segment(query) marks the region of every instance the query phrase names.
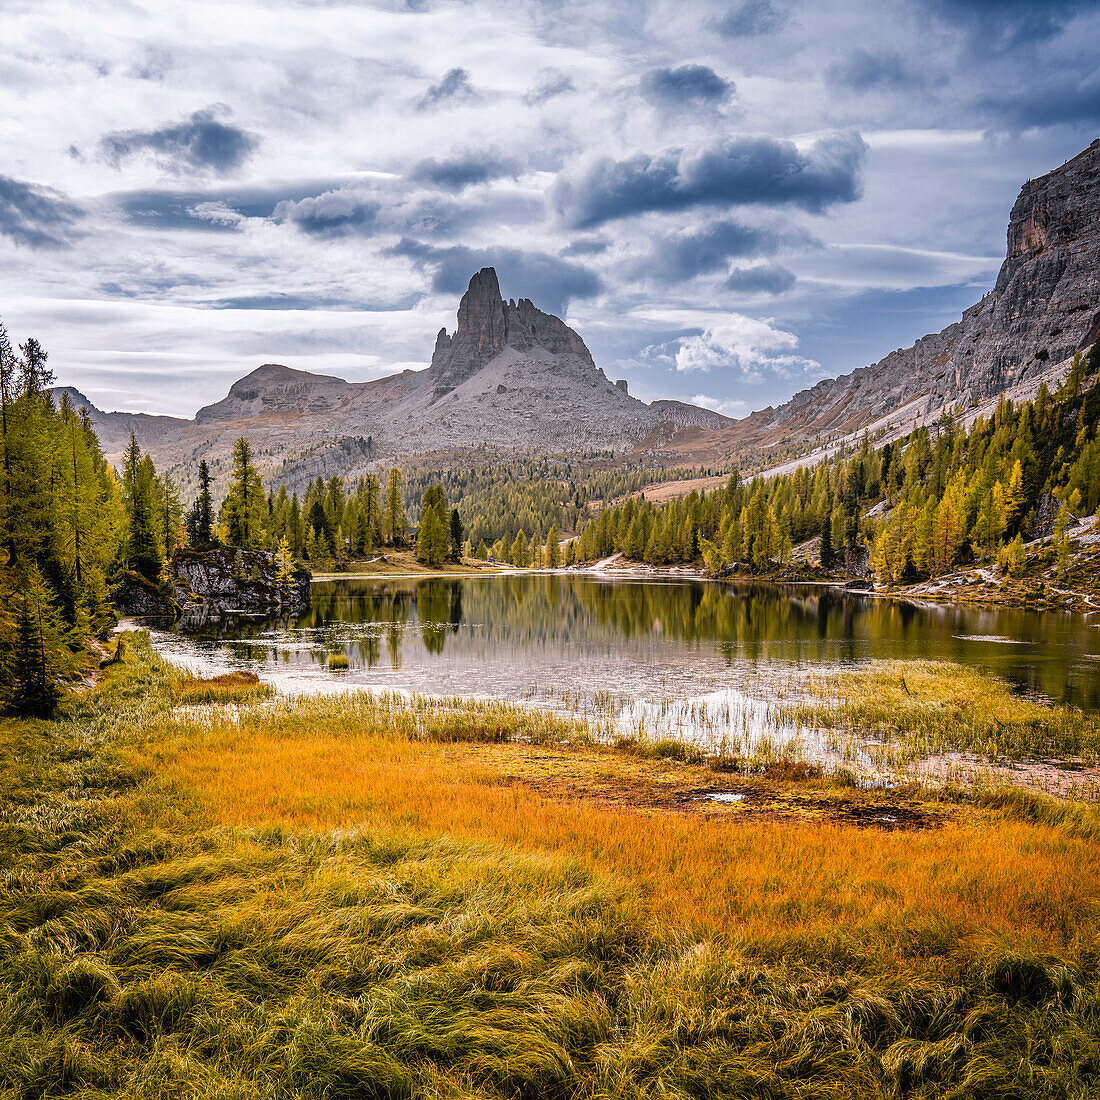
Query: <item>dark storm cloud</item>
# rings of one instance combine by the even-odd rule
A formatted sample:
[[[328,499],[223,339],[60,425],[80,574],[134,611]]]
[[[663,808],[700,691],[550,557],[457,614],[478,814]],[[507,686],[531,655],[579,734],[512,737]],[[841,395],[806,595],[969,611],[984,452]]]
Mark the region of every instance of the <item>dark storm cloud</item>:
[[[900,86],[916,82],[915,75],[908,70],[898,53],[890,48],[872,52],[858,46],[843,59],[828,66],[826,73],[830,83],[861,91],[878,86]]]
[[[1056,36],[1074,15],[1094,8],[1093,0],[923,0],[923,4],[946,23],[965,28],[970,32],[971,44],[978,49],[992,52],[1012,49]]]
[[[1063,123],[1078,124],[1087,123],[1100,124],[1100,73],[1094,72],[1082,79],[1067,73],[1029,87],[1025,86],[1005,95],[983,97],[978,105],[987,115],[995,118],[1008,129],[1021,129],[1039,128]]]
[[[437,247],[411,238],[405,238],[387,250],[385,254],[410,259],[418,268],[432,270],[431,290],[443,294],[460,294],[465,291],[472,275],[482,267],[493,266],[496,270],[506,295],[529,297],[542,309],[560,315],[570,300],[594,297],[601,289],[600,278],[582,265],[540,252],[525,252],[514,248],[475,249],[464,246]]]
[[[453,191],[459,191],[467,187],[486,183],[499,178],[516,178],[522,169],[518,160],[501,156],[494,152],[472,153],[444,159],[426,158],[417,162],[408,173],[410,181],[423,183]]]
[[[573,177],[561,175],[549,191],[550,207],[564,224],[577,228],[591,228],[615,219],[653,211],[677,211],[700,205],[791,205],[816,213],[836,203],[853,201],[860,196],[859,173],[867,147],[857,133],[845,132],[821,138],[804,154],[792,142],[765,136],[733,136],[694,149],[672,148],[656,154],[641,154],[621,162],[604,157]]]
[[[235,231],[238,226],[227,220],[212,220],[209,210],[211,204],[217,204],[246,218],[266,218],[271,216],[280,202],[295,202],[337,190],[346,183],[346,179],[271,184],[267,187],[240,188],[218,187],[200,190],[145,189],[114,194],[107,197],[130,223],[160,229],[178,229]]]
[[[648,272],[672,283],[724,269],[730,257],[751,257],[775,253],[782,244],[779,234],[773,231],[747,226],[728,220],[712,223],[696,231],[658,239],[650,252],[639,266],[639,273]]]
[[[99,142],[100,155],[116,168],[124,161],[136,155],[149,154],[164,168],[177,174],[195,171],[226,175],[241,166],[258,144],[258,139],[252,134],[231,124],[217,120],[220,108],[210,107],[193,113],[186,121],[150,130],[131,130],[105,135]]]
[[[21,245],[36,249],[48,249],[66,247],[78,234],[76,224],[83,215],[82,209],[58,191],[20,181],[0,175],[0,234]]]
[[[726,289],[738,293],[764,294],[777,295],[789,289],[795,284],[796,276],[782,265],[771,263],[744,268],[735,268],[724,282]]]
[[[465,69],[456,67],[447,71],[439,82],[430,86],[417,102],[419,110],[429,110],[446,103],[461,102],[479,98],[470,81],[470,73]]]
[[[746,2],[732,8],[716,22],[715,27],[725,37],[750,37],[774,33],[782,28],[787,20],[785,14],[780,12],[767,0],[746,0]]]
[[[565,74],[555,69],[548,69],[541,73],[538,81],[528,89],[524,96],[524,103],[529,106],[533,106],[551,99],[557,96],[575,90],[574,82]]]
[[[579,238],[561,249],[561,255],[566,256],[599,255],[606,252],[610,246],[610,241],[601,237],[592,237],[588,238]]]
[[[646,73],[641,77],[640,88],[643,96],[651,102],[665,106],[697,106],[701,104],[720,104],[728,101],[737,92],[734,83],[724,79],[707,66],[696,64],[686,64],[675,68],[657,68]]]
[[[351,190],[335,190],[297,200],[283,200],[276,205],[272,216],[277,222],[290,223],[309,235],[321,237],[335,237],[348,235],[373,236],[378,230],[379,203]]]

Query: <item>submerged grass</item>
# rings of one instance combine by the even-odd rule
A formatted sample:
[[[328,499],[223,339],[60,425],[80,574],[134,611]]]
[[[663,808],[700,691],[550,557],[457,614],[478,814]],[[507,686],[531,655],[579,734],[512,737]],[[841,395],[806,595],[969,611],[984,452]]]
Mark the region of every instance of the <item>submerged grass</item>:
[[[900,763],[957,750],[982,755],[991,761],[1074,757],[1090,764],[1100,760],[1100,717],[1069,706],[1050,705],[1015,693],[1007,683],[979,669],[953,663],[925,661],[882,661],[822,677],[810,677],[807,700],[785,705],[781,711],[788,722],[834,731],[840,739],[847,736],[878,741],[884,761]]]
[[[477,731],[515,731],[520,715],[471,705],[454,714],[410,700],[349,698],[180,711],[170,673],[135,639],[126,662],[109,670],[105,687],[71,703],[60,723],[0,723],[0,1095],[12,1100],[53,1095],[345,1099],[364,1097],[901,1097],[1087,1098],[1100,1088],[1100,991],[1097,962],[1100,873],[1092,813],[1033,798],[965,806],[956,825],[922,833],[869,833],[817,823],[746,827],[556,803],[499,783],[493,756],[519,751]],[[533,717],[545,754],[562,753],[570,730]],[[691,882],[670,906],[661,893],[685,876]]]
[[[236,671],[209,678],[185,678],[178,683],[176,691],[181,702],[194,705],[250,701],[273,694],[271,685],[261,682],[256,672]]]

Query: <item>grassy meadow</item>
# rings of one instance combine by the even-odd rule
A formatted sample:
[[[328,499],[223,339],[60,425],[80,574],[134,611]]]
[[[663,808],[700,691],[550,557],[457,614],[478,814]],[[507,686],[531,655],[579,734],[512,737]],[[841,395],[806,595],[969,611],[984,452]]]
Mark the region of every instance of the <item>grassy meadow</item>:
[[[109,666],[97,690],[70,699],[58,722],[0,722],[0,1097],[305,1097],[326,1100],[365,1097],[1095,1097],[1100,1082],[1100,810],[1021,791],[864,790],[812,768],[791,766],[751,775],[714,770],[703,762],[591,743],[583,725],[517,707],[350,695],[294,701],[261,695],[253,682],[204,688],[162,664],[134,634],[124,660]]]

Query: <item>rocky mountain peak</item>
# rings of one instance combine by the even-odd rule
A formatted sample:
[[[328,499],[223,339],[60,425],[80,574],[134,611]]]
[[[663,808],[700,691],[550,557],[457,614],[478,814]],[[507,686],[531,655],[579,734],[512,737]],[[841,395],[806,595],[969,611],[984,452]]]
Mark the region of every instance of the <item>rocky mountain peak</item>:
[[[294,369],[281,364],[267,363],[233,383],[227,396],[217,403],[201,408],[196,415],[196,422],[237,419],[273,413],[286,414],[334,408],[342,402],[354,386],[343,379]]]
[[[524,352],[540,347],[554,355],[574,354],[595,371],[595,364],[581,337],[560,319],[540,310],[528,299],[503,301],[495,269],[486,266],[473,276],[459,304],[456,329],[453,336],[443,329],[438,333],[429,373],[436,401],[479,371],[508,347]]]

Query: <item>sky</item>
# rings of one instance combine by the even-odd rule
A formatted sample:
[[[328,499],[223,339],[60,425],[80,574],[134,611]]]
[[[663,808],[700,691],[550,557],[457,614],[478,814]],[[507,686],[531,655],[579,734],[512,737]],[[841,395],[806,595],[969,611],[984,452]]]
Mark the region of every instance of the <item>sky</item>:
[[[739,416],[872,361],[947,324],[991,288],[1004,254],[1008,215],[1022,182],[1060,165],[1100,135],[1100,9],[1092,0],[561,0],[382,0],[0,0],[0,316],[16,342],[35,335],[47,349],[59,384],[76,386],[100,408],[189,416],[265,361],[360,381],[427,365],[438,329],[453,330],[458,299],[476,269],[494,265],[506,297],[527,297],[577,328],[606,374],[643,399],[681,398]]]

